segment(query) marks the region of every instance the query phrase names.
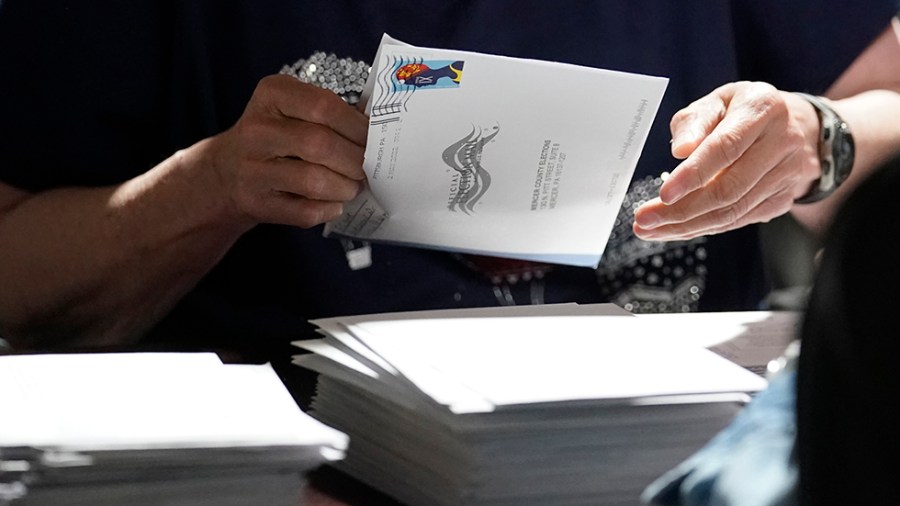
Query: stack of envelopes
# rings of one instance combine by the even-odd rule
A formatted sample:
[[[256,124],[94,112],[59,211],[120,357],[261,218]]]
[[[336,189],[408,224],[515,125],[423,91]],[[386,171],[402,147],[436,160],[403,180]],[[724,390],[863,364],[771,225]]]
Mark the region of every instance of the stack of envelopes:
[[[387,314],[315,320],[325,338],[294,343],[310,353],[295,356],[295,364],[320,372],[311,414],[351,437],[347,457],[335,466],[410,505],[636,504],[642,488],[695,451],[730,421],[751,394],[765,387],[765,379],[699,346],[681,343],[675,337],[654,335],[655,327],[611,305],[549,305],[545,306]]]
[[[225,365],[213,354],[159,353],[83,354],[0,356],[0,504],[133,505],[300,505],[305,471],[326,461],[342,457],[348,438],[302,412],[270,365]]]

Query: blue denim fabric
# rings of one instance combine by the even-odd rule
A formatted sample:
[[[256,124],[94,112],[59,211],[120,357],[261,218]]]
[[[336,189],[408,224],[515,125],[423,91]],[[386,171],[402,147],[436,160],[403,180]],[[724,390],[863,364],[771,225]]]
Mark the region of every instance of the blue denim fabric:
[[[798,469],[793,454],[796,429],[795,407],[796,391],[796,370],[785,370],[770,380],[769,386],[757,395],[735,418],[732,423],[718,434],[696,453],[648,486],[640,498],[646,503],[662,505],[703,506],[792,506],[797,504],[797,483]]]

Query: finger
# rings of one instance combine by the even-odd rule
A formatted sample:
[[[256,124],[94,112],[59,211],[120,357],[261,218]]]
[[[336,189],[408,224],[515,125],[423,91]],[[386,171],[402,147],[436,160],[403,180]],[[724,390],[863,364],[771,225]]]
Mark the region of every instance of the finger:
[[[249,158],[264,160],[283,158],[305,159],[310,162],[329,167],[336,172],[352,179],[361,180],[366,177],[362,167],[364,158],[364,149],[324,126],[286,117],[270,118],[263,117],[242,125],[242,135],[249,150]]]
[[[722,169],[731,165],[741,157],[763,132],[774,115],[780,114],[783,118],[787,118],[787,108],[773,87],[760,85],[752,87],[732,96],[724,95],[734,91],[734,87],[729,88],[725,87],[720,88],[723,102],[727,104],[726,113],[710,134],[702,141],[695,151],[675,169],[660,189],[660,197],[665,202],[671,204],[708,183]]]
[[[685,222],[720,209],[732,207],[741,215],[740,202],[752,189],[778,191],[780,187],[766,187],[770,185],[784,184],[778,179],[764,179],[768,172],[783,166],[788,159],[794,160],[793,155],[803,148],[803,134],[797,129],[788,129],[783,131],[767,130],[744,154],[737,162],[721,171],[699,191],[695,191],[671,205],[666,205],[659,201],[651,205],[645,205],[635,211],[635,221],[644,230],[668,224]],[[792,168],[782,169],[782,175],[790,175]]]
[[[344,176],[326,167],[303,160],[285,158],[268,162],[263,170],[259,171],[259,177],[256,183],[261,187],[314,200],[340,202],[351,200],[358,194],[361,186],[360,182]]]
[[[309,162],[327,167],[342,175],[355,180],[362,180],[366,177],[363,169],[364,155],[364,149],[358,145],[341,136],[321,125],[293,119],[286,119],[284,127],[277,137],[276,152],[283,157],[300,158]]]
[[[788,158],[775,169],[769,172],[750,192],[734,203],[685,221],[673,223],[650,229],[643,228],[636,221],[633,228],[636,235],[644,239],[653,240],[662,240],[685,239],[735,229],[749,224],[768,220],[789,210],[793,202],[792,188],[798,176],[794,163],[796,157],[801,155],[794,154]],[[647,204],[651,206],[665,206],[657,200]]]
[[[705,235],[712,230],[737,228],[740,224],[745,223],[745,217],[754,209],[767,199],[781,193],[786,189],[777,187],[763,188],[761,184],[757,189],[732,204],[719,208],[684,221],[669,224],[649,229],[643,228],[636,223],[634,229],[638,236],[645,239],[664,240],[670,240]]]
[[[702,236],[714,235],[741,228],[756,223],[765,222],[783,214],[789,209],[793,202],[793,196],[788,189],[784,190],[768,197],[739,218],[733,221],[728,221],[716,224],[686,223],[678,224],[645,231],[634,225],[634,231],[637,236],[644,240],[662,241],[687,240]]]
[[[266,99],[268,103],[272,104],[281,115],[326,126],[357,145],[364,146],[366,142],[368,121],[364,114],[347,104],[338,96],[332,92],[300,81],[290,76],[282,75],[274,75],[262,80],[258,89]]]
[[[274,192],[269,198],[264,199],[256,209],[256,219],[261,223],[267,223],[296,226],[303,228],[309,228],[335,219],[343,213],[343,204],[339,202],[331,202],[307,199],[290,193]]]

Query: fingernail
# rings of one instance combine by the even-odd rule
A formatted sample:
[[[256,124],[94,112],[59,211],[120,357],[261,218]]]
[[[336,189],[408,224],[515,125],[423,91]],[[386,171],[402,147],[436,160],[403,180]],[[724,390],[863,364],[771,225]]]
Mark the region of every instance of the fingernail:
[[[649,229],[654,228],[659,225],[661,221],[660,216],[656,213],[651,211],[635,214],[635,222],[642,228]]]
[[[677,150],[680,146],[690,141],[692,137],[691,133],[688,131],[684,131],[675,136],[670,142],[673,148]]]
[[[685,188],[676,181],[667,181],[660,187],[660,200],[667,205],[673,204],[682,198],[685,193]]]
[[[634,225],[633,230],[635,236],[642,240],[650,241],[655,239],[655,235],[654,230],[648,230],[643,228],[638,225]]]
[[[678,133],[670,142],[672,154],[679,158],[687,156],[700,141],[703,134],[697,130],[691,129],[686,129]],[[692,146],[689,152],[686,147],[686,146]]]

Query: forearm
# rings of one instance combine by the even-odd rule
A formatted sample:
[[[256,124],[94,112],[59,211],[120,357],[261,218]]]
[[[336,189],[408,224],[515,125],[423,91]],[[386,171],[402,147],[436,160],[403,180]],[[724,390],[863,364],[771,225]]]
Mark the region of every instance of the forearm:
[[[0,334],[18,347],[32,347],[64,339],[79,345],[112,344],[137,339],[165,315],[222,257],[242,234],[260,222],[311,228],[341,215],[343,203],[355,197],[365,176],[362,165],[368,122],[367,117],[345,104],[336,94],[301,82],[290,76],[274,75],[261,80],[240,119],[232,128],[178,153],[146,173],[119,186],[107,188],[61,189],[30,195],[0,183]]]
[[[216,173],[199,165],[206,141],[176,154],[148,172],[117,187],[61,189],[22,197],[0,214],[0,332],[15,346],[26,348],[52,344],[96,345],[133,341],[156,322],[219,261],[226,251],[252,223],[235,220],[228,201],[219,194]]]

